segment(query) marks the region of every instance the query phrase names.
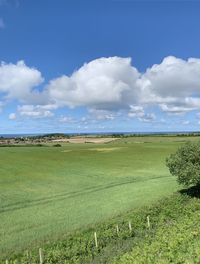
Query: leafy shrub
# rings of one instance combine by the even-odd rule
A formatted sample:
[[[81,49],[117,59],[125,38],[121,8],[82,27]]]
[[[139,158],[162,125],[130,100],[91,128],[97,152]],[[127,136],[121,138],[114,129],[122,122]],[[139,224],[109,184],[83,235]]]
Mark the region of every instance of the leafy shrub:
[[[179,183],[187,186],[194,185],[200,185],[200,142],[196,143],[191,143],[191,142],[184,145],[178,149],[176,153],[170,155],[166,160],[166,164],[171,174],[178,177],[178,181]]]
[[[200,204],[198,199],[193,198],[184,203],[179,205],[179,208],[185,207],[181,215],[180,211],[178,218],[176,214],[174,209],[174,217],[170,219],[165,217],[165,212],[163,212],[164,219],[158,226],[155,231],[154,235],[144,237],[144,239],[137,242],[134,246],[131,253],[127,253],[120,258],[113,261],[113,264],[141,264],[139,263],[152,264],[152,263],[159,264],[172,263],[176,264],[185,263],[191,264],[200,263],[200,235],[199,222]],[[173,211],[168,205],[168,210]]]

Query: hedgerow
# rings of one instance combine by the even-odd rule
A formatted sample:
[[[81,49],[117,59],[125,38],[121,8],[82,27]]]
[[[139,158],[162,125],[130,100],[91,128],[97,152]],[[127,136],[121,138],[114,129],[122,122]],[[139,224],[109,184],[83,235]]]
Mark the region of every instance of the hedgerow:
[[[136,263],[134,264],[143,263],[147,264],[150,263],[160,264],[171,263],[187,263],[189,264],[200,263],[200,228],[199,224],[200,214],[200,205],[198,200],[193,199],[193,201],[186,206],[183,211],[183,214],[180,215],[178,219],[172,219],[162,223],[157,229],[154,236],[147,236],[133,247],[132,252],[126,254],[119,259],[112,262],[114,263],[121,264]]]

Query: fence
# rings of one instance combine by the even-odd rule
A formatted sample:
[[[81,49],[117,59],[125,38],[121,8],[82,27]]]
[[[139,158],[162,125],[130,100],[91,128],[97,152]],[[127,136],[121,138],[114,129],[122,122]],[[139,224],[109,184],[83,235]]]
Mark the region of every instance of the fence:
[[[39,248],[38,253],[38,262],[36,263],[43,264],[45,263],[45,251],[41,248]],[[94,248],[98,249],[99,245],[99,239],[101,238],[101,234],[95,231],[94,234]],[[35,262],[32,262],[31,255],[29,251],[27,249],[26,254],[26,264],[35,264]],[[146,226],[149,231],[151,229],[150,216],[147,216],[146,222]],[[129,221],[127,226],[130,234],[132,234],[134,230],[132,226],[132,225],[131,221]],[[116,228],[116,234],[119,238],[120,236],[120,231],[121,233],[120,227],[117,223]],[[17,262],[13,262],[13,260],[6,259],[5,262],[5,264],[13,264]]]

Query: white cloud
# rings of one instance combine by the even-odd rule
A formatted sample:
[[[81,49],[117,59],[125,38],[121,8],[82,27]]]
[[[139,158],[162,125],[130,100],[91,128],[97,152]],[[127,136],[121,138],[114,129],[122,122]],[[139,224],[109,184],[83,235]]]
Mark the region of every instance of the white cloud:
[[[46,106],[36,105],[37,106],[31,105],[21,105],[23,106],[18,106],[18,110],[19,114],[21,117],[38,118],[47,118],[55,116],[53,115],[55,114],[48,109],[52,109],[52,107],[50,104],[48,108],[47,104]]]
[[[146,115],[145,113],[143,117],[139,117],[138,119],[143,122],[152,122],[156,120],[156,115],[153,113],[147,113]]]
[[[10,63],[8,64],[2,62],[0,66],[0,94],[4,95],[4,100],[16,99],[20,101],[29,102],[36,102],[34,101],[40,102],[44,101],[43,95],[36,90],[34,90],[34,86],[35,87],[42,83],[43,79],[40,72],[36,69],[34,68],[30,68],[23,62],[25,61],[19,61],[15,64]]]
[[[11,120],[15,120],[16,118],[16,113],[10,113],[9,116],[10,121]]]
[[[38,87],[43,81],[42,75],[37,69],[29,67],[22,61],[12,64],[1,63],[0,68],[0,101],[4,101],[16,100],[24,105],[18,107],[19,116],[38,118],[52,116],[54,110],[60,107],[76,107],[83,106],[88,109],[88,115],[85,121],[97,120],[114,120],[121,112],[128,113],[128,117],[137,118],[144,123],[156,120],[155,114],[147,112],[148,106],[153,105],[158,105],[163,112],[176,115],[200,109],[200,59],[191,58],[185,60],[170,56],[165,58],[160,64],[156,64],[146,70],[143,74],[139,73],[135,67],[131,65],[131,59],[118,57],[100,58],[85,64],[70,76],[64,75],[52,80],[42,89]],[[68,122],[68,118],[64,116],[60,118],[60,122]]]
[[[160,96],[165,98],[188,97],[193,93],[200,92],[200,74],[199,76],[200,68],[200,59],[196,59],[190,58],[187,61],[170,56],[164,59],[161,64],[153,65],[149,70],[148,68],[146,72],[143,76],[143,78],[146,82],[145,86],[146,85],[145,89],[147,89],[155,95]]]
[[[163,112],[167,112],[169,114],[173,114],[178,115],[183,114],[192,110],[194,110],[197,108],[192,108],[179,105],[175,106],[174,105],[160,104],[160,107]]]
[[[47,88],[49,96],[55,104],[62,106],[71,106],[69,107],[84,106],[98,110],[115,110],[128,109],[132,104],[137,105],[142,108],[148,104],[159,105],[162,111],[172,114],[179,114],[195,110],[200,109],[200,98],[197,97],[200,95],[200,59],[189,58],[187,61],[171,56],[167,57],[159,64],[154,65],[143,74],[140,74],[135,67],[131,66],[131,58],[121,58],[117,57],[97,59],[86,64],[70,76],[63,76],[51,81]],[[141,110],[132,108],[129,113],[129,116],[132,117],[145,114]]]
[[[100,58],[83,65],[80,69],[75,72],[69,77],[65,75],[51,81],[47,87],[48,94],[54,103],[60,106],[70,106],[68,107],[85,106],[96,109],[109,110],[123,108],[128,106],[128,104],[138,100],[139,90],[136,83],[139,76],[138,70],[131,66],[131,59],[129,58],[109,57],[111,58]]]
[[[137,106],[131,105],[130,108],[130,112],[129,110],[128,116],[132,118],[133,117],[143,117],[145,115],[144,108],[141,106]]]
[[[91,118],[93,119],[100,120],[113,120],[115,119],[117,115],[116,112],[114,112],[106,110],[90,109],[89,108],[89,113]]]
[[[173,114],[177,115],[184,114],[191,111],[200,109],[200,98],[192,97],[188,97],[184,98],[174,98],[173,102],[164,103],[160,104],[159,105],[162,111],[165,112],[169,114]]]
[[[160,64],[155,64],[145,72],[140,80],[138,81],[140,85],[142,93],[142,102],[145,103],[160,104],[162,110],[166,112],[175,113],[185,112],[194,110],[200,108],[200,98],[193,97],[196,95],[199,97],[200,93],[200,59],[190,58],[187,61],[171,56],[165,58]]]
[[[128,117],[133,118],[137,117],[136,118],[140,121],[145,122],[151,122],[155,120],[156,118],[155,114],[153,113],[145,113],[145,111],[143,107],[141,106],[136,106],[132,105],[131,104],[130,109],[128,113]]]

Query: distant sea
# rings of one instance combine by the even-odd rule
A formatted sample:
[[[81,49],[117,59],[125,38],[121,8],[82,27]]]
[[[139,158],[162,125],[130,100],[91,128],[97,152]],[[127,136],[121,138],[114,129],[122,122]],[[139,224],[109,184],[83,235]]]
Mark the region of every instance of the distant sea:
[[[15,138],[28,137],[42,135],[44,134],[0,134],[0,137],[7,138]]]
[[[200,131],[166,131],[158,132],[160,131],[154,132],[137,132],[131,131],[133,132],[93,132],[85,133],[87,132],[77,133],[64,133],[60,132],[44,133],[32,133],[16,134],[0,134],[0,137],[7,138],[13,138],[30,137],[42,135],[57,134],[73,135],[73,136],[77,135],[81,136],[82,135],[105,135],[118,134],[122,134],[126,135],[130,134],[141,135],[158,135],[175,134],[179,134],[196,133],[200,133]]]

